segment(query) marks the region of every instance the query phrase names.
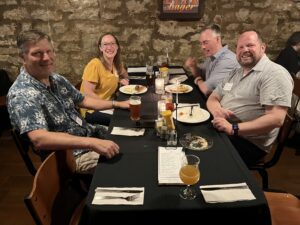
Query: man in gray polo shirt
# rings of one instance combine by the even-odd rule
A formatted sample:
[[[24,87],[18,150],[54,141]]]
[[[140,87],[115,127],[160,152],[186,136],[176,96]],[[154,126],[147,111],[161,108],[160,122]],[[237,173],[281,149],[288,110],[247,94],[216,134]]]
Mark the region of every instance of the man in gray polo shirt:
[[[200,33],[199,41],[203,54],[207,57],[204,63],[198,69],[196,59],[191,57],[188,58],[185,63],[185,67],[189,69],[192,73],[195,78],[194,82],[199,88],[202,93],[207,96],[211,93],[214,89],[229,73],[233,69],[239,66],[234,53],[230,50],[229,50],[227,45],[223,47],[221,39],[221,32],[219,26],[214,24],[204,28]]]
[[[214,91],[208,99],[207,106],[214,118],[212,122],[215,128],[229,135],[232,142],[247,165],[252,165],[268,153],[273,142],[274,142],[283,123],[288,109],[291,105],[291,99],[293,87],[293,81],[287,70],[281,66],[271,61],[265,54],[266,47],[257,31],[251,30],[242,33],[238,39],[236,53],[238,62],[242,67],[233,70],[229,75]]]

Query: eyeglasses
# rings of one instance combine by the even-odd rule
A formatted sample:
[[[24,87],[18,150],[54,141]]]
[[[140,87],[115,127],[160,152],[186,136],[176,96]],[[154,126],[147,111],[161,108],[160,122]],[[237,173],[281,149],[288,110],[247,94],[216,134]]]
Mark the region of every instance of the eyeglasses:
[[[104,46],[104,48],[111,47],[115,47],[116,45],[116,43],[112,42],[110,43],[105,43],[101,44],[103,48]]]

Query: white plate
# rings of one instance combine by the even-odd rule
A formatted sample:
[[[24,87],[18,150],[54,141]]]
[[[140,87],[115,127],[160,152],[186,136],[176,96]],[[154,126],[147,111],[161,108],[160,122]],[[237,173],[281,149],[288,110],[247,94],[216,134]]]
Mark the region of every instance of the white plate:
[[[142,85],[128,85],[120,87],[119,91],[125,94],[141,94],[146,92],[147,91],[147,87],[146,87]],[[137,91],[136,88],[136,86],[140,86],[140,90]]]
[[[198,123],[203,122],[209,119],[210,117],[210,113],[206,110],[203,109],[198,106],[194,106],[192,116],[190,116],[191,108],[190,106],[186,106],[188,107],[178,108],[177,111],[177,120],[181,122],[188,123]],[[176,119],[176,110],[174,110],[173,114],[173,118]]]
[[[191,92],[193,89],[194,88],[188,85],[182,84],[177,85],[175,84],[171,84],[173,85],[168,85],[165,87],[165,91],[172,93],[179,93],[177,94],[187,93]]]

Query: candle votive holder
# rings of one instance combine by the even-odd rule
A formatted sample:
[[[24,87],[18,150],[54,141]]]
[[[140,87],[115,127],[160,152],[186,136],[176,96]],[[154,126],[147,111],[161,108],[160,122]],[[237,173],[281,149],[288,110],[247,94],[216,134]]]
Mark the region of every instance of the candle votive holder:
[[[158,77],[157,79],[156,77],[155,84],[155,93],[158,94],[163,94],[165,93],[164,86],[164,78],[162,78]]]

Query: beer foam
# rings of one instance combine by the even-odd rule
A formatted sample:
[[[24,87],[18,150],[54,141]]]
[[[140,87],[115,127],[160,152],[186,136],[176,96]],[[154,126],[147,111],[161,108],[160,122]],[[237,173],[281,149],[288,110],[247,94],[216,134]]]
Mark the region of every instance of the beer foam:
[[[139,100],[130,100],[129,104],[130,103],[132,105],[140,105],[141,103],[141,101]]]

